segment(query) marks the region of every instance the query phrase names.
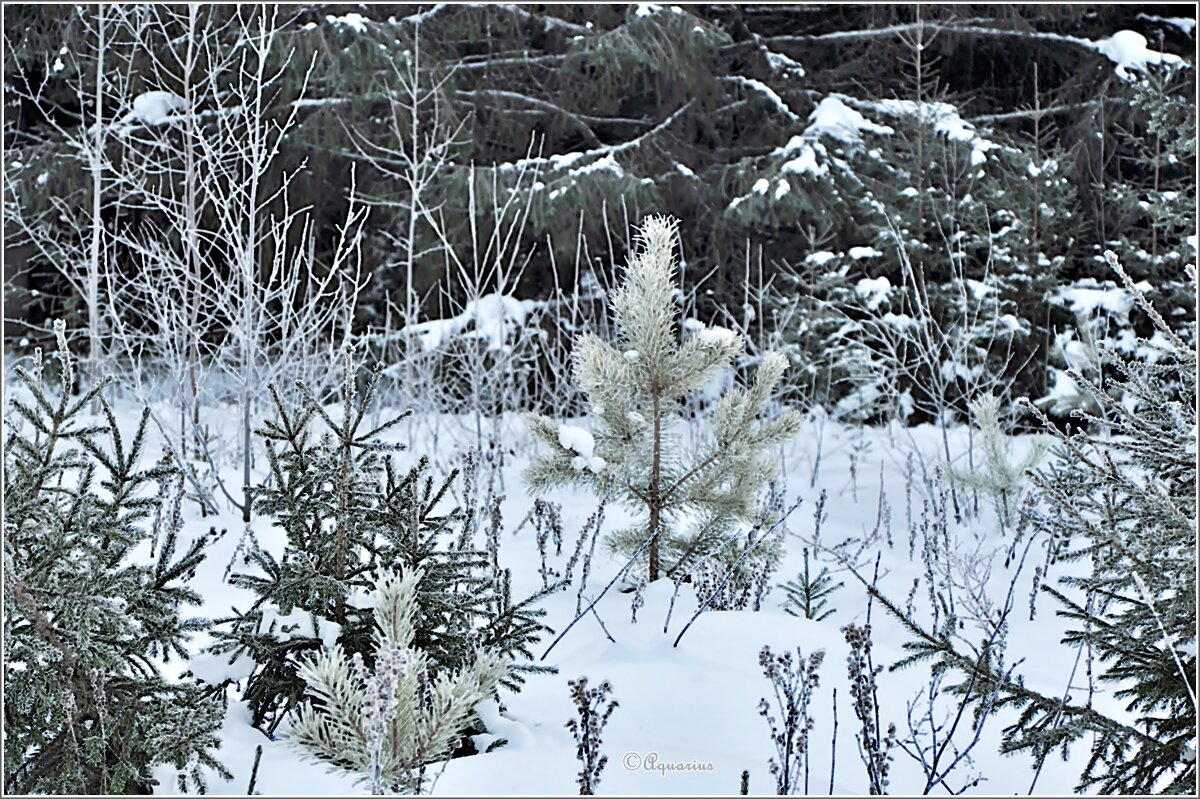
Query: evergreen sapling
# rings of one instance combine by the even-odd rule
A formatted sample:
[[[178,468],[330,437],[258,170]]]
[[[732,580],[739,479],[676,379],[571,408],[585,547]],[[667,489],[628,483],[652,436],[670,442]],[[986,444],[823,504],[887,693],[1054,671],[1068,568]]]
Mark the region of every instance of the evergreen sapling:
[[[720,326],[700,329],[680,344],[675,259],[676,223],[664,217],[648,217],[639,232],[637,249],[612,300],[619,334],[615,345],[586,332],[575,347],[574,377],[587,398],[594,422],[593,432],[536,414],[529,416],[529,431],[550,450],[527,471],[528,482],[537,492],[564,485],[585,485],[603,497],[610,491],[644,514],[644,523],[611,536],[613,549],[630,554],[645,552],[648,580],[686,570],[704,556],[733,544],[736,523],[752,519],[756,495],[776,470],[769,449],[790,440],[799,430],[800,417],[791,411],[764,419],[775,388],[788,363],[774,352],[763,356],[751,386],[727,392],[713,407],[711,435],[698,452],[686,452],[677,432],[681,403],[724,371],[744,349],[741,336]]]
[[[59,386],[57,397],[50,389],[39,349],[35,354],[33,373],[18,365],[12,375],[24,391],[10,394],[5,450],[4,585],[4,793],[150,793],[155,766],[171,765],[178,771],[179,791],[205,787],[204,768],[228,779],[229,774],[213,755],[224,710],[219,698],[201,686],[168,678],[163,670],[173,658],[187,658],[186,642],[209,623],[180,613],[185,606],[199,604],[200,596],[186,584],[204,557],[205,535],[183,546],[178,468],[164,460],[147,468],[140,465],[149,412],[143,411],[131,440],[125,441],[105,394],[106,380],[74,397],[76,374],[62,322],[55,322]],[[148,562],[133,553],[151,539],[153,551]],[[101,418],[89,418],[86,409],[95,403]]]
[[[301,706],[291,730],[291,742],[318,760],[352,771],[378,795],[400,791],[420,793],[423,786],[423,767],[450,754],[478,704],[492,694],[506,669],[503,657],[493,649],[477,649],[459,669],[434,673],[428,654],[414,646],[422,575],[419,567],[402,575],[385,572],[375,578],[370,600],[374,606],[373,669],[368,668],[361,654],[348,655],[339,644],[301,661],[300,672],[311,700]]]
[[[339,644],[349,657],[360,655],[369,666],[373,658],[373,612],[364,595],[372,588],[369,575],[378,569],[421,569],[413,645],[426,654],[435,673],[462,667],[475,644],[495,648],[512,659],[525,658],[545,627],[539,620],[544,612],[533,607],[544,591],[517,603],[511,596],[509,573],[470,543],[469,522],[458,509],[442,509],[455,475],[436,482],[424,457],[407,471],[399,471],[392,455],[404,447],[380,437],[408,414],[399,415],[371,428],[365,427],[383,370],[373,369],[360,392],[352,348],[345,349],[341,418],[334,418],[305,386],[300,386],[304,402],[292,408],[271,388],[278,417],[265,423],[260,433],[266,440],[271,478],[256,491],[256,508],[263,517],[271,517],[288,535],[281,558],[256,545],[248,554],[255,571],[233,574],[231,582],[258,594],[253,606],[220,621],[213,652],[234,660],[243,655],[256,664],[244,691],[254,724],[271,733],[303,700],[306,688],[300,673],[300,659]],[[518,662],[504,677],[505,686],[518,687],[523,673],[548,669]],[[317,439],[313,427],[324,428]]]

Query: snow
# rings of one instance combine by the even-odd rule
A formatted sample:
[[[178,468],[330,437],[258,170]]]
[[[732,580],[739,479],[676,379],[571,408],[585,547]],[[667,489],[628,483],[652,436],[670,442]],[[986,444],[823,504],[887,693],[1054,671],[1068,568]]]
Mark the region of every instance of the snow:
[[[1090,399],[1071,376],[1065,371],[1051,366],[1050,372],[1054,382],[1045,395],[1034,402],[1036,406],[1051,414],[1059,416],[1065,416],[1073,411],[1087,408]]]
[[[572,459],[572,465],[578,472],[586,468],[595,473],[601,472],[607,464],[605,460],[594,453],[595,445],[595,440],[590,432],[582,428],[561,423],[558,430],[558,442],[564,449],[577,453],[576,457]]]
[[[883,255],[883,252],[871,246],[857,246],[849,248],[848,253],[849,257],[856,260],[879,257]]]
[[[885,301],[892,287],[890,282],[886,276],[881,276],[877,278],[865,278],[858,281],[855,287],[856,294],[863,298],[868,309],[875,310],[881,303]]]
[[[486,339],[488,351],[504,350],[510,337],[525,324],[528,313],[537,303],[519,300],[512,296],[491,293],[468,302],[460,314],[444,319],[426,321],[405,328],[404,332],[417,336],[424,350],[429,351],[437,349],[458,337]]]
[[[363,33],[367,31],[367,20],[360,14],[353,12],[339,16],[327,15],[326,19],[330,23],[336,26],[345,26],[357,33]]]
[[[687,177],[696,177],[695,172],[686,165],[681,163],[676,163],[676,169],[682,174]]]
[[[619,177],[625,174],[624,170],[611,154],[611,152],[587,165],[570,170],[570,175],[576,177],[602,171],[608,171]]]
[[[1125,81],[1135,79],[1129,71],[1146,72],[1149,65],[1164,65],[1171,67],[1187,64],[1182,58],[1173,54],[1156,51],[1150,48],[1145,35],[1131,30],[1121,30],[1109,37],[1093,43],[1094,48],[1115,64],[1114,73]]]
[[[738,75],[729,76],[728,80],[735,82],[753,90],[765,96],[776,111],[790,119],[797,120],[798,116],[792,111],[778,94],[770,87],[758,80]]]
[[[188,667],[194,677],[210,685],[222,685],[226,680],[235,682],[249,678],[252,674],[256,663],[244,653],[239,653],[231,658],[229,654],[218,655],[210,653],[204,653],[193,657],[189,661]]]
[[[968,278],[965,282],[975,299],[982,299],[988,295],[997,292],[997,288],[986,284],[980,281]]]
[[[1197,21],[1195,17],[1164,17],[1140,13],[1138,19],[1166,24],[1178,29],[1188,36],[1194,36]]]
[[[751,771],[751,793],[768,794],[774,790],[767,763],[774,750],[757,702],[773,695],[757,661],[760,649],[826,651],[815,700],[810,748],[813,784],[824,794],[830,779],[833,689],[837,690],[839,717],[834,794],[866,794],[867,786],[853,732],[843,624],[865,622],[866,591],[823,554],[812,565],[828,565],[845,585],[831,597],[832,618],[819,622],[783,614],[781,592],[773,587],[760,611],[709,611],[701,614],[676,647],[672,642],[699,605],[692,585],[683,583],[676,598],[670,579],[648,585],[636,624],[630,620],[630,595],[615,588],[544,659],[557,673],[530,675],[519,694],[507,690],[478,709],[486,731],[473,739],[479,750],[505,739],[493,752],[451,759],[431,793],[436,796],[576,794],[578,769],[573,740],[563,724],[575,714],[566,683],[585,674],[593,685],[609,679],[619,704],[603,734],[603,752],[608,758],[599,793],[632,795],[733,794],[743,769]],[[906,473],[903,447],[913,446],[919,463],[940,463],[941,432],[927,424],[906,429],[850,427],[825,419],[821,436],[803,435],[777,452],[785,468],[779,485],[789,499],[801,497],[804,504],[788,523],[783,562],[771,585],[795,578],[801,567],[802,536],[812,536],[812,514],[821,490],[830,496],[821,540],[830,545],[871,536],[883,500],[892,508],[895,543],[870,538],[865,558],[881,557],[880,590],[902,598],[926,570],[919,551],[910,558],[904,521]],[[228,701],[216,756],[234,775],[228,781],[208,772],[209,794],[245,795],[258,746],[262,747],[256,787],[263,795],[362,795],[352,776],[303,758],[289,743],[286,722],[271,740],[252,727],[240,685],[225,688]],[[499,559],[513,571],[513,597],[524,597],[541,585],[539,548],[529,529],[512,534],[534,500],[518,487],[531,455],[526,435],[513,423],[497,446],[510,453],[499,472],[505,528]],[[1031,689],[1061,693],[1073,652],[1060,644],[1065,624],[1044,603],[1034,624],[1021,611],[1013,615],[1008,657]],[[908,703],[927,685],[927,669],[888,670],[903,656],[907,633],[876,606],[872,624],[883,720],[904,727]],[[970,769],[987,777],[975,792],[995,795],[1027,792],[1032,762],[1028,754],[999,755],[999,734],[1016,712],[1007,708],[986,723]],[[191,584],[205,600],[192,614],[217,619],[247,605],[252,594],[225,581],[222,574],[238,542],[229,534],[211,542]],[[986,509],[983,516],[960,524],[952,520],[944,535],[964,554],[994,559],[991,595],[1002,602],[1012,570],[1001,566],[1009,544]],[[449,430],[472,437],[469,417],[439,417],[445,432],[421,422],[413,449],[400,454],[402,469],[427,453],[444,473],[455,464]],[[245,680],[247,663],[198,654],[211,641],[199,635],[190,644],[192,673],[210,683]],[[1073,747],[1068,762],[1050,759],[1038,781],[1039,794],[1068,794],[1088,755],[1086,743]],[[561,504],[564,531],[579,531],[597,504],[590,496],[559,488],[546,498]],[[898,751],[891,765],[891,788],[896,794],[919,793],[924,780],[919,766]],[[558,633],[575,615],[577,586],[542,600],[546,622]],[[584,599],[591,599],[615,576],[624,559],[598,546]],[[574,458],[595,459],[595,437],[576,422],[559,426],[559,442]],[[239,514],[226,508],[206,519],[188,502],[184,530],[240,529]],[[286,534],[260,519],[255,529],[262,548],[279,555]],[[603,533],[638,523],[632,510],[609,504]],[[138,409],[119,399],[116,410],[123,430],[132,433]],[[269,620],[300,623],[296,635],[312,635],[311,617],[294,611]],[[152,773],[165,791],[175,786],[175,767],[162,764]],[[220,433],[228,408],[205,408],[204,422]],[[967,430],[949,429],[949,445],[956,456],[966,452]],[[1014,589],[1021,598],[1029,596],[1031,566]],[[853,399],[863,404],[880,395],[879,387],[867,387]],[[1021,457],[1033,440],[1014,438],[1014,457]],[[236,481],[241,471],[232,463],[222,467],[227,480]],[[173,660],[164,673],[178,677],[187,667]],[[1112,695],[1098,695],[1096,701],[1112,713]],[[549,647],[549,635],[533,648],[536,659]],[[407,430],[392,430],[393,441],[407,436]],[[1066,574],[1070,564],[1058,564],[1055,576]],[[158,451],[153,431],[146,452]],[[252,479],[266,477],[261,462]],[[571,554],[565,546],[558,568]]]
[[[761,178],[756,181],[752,187],[752,191],[757,194],[764,194],[769,190],[770,182],[765,178]]]
[[[805,76],[805,71],[800,63],[783,54],[770,51],[766,51],[766,56],[768,64],[773,72],[785,75],[789,77],[801,78]]]
[[[278,641],[285,642],[297,639],[317,637],[321,639],[325,646],[332,647],[341,633],[341,625],[313,615],[295,607],[287,614],[281,614],[277,609],[268,606],[264,609],[259,629],[263,633],[271,632]]]
[[[973,125],[962,118],[956,106],[943,102],[918,102],[909,100],[887,99],[868,103],[880,111],[893,116],[908,117],[915,117],[923,123],[932,125],[934,132],[949,140],[969,144],[971,148],[970,162],[973,167],[985,164],[988,151],[998,148],[996,144],[980,136]]]
[[[654,14],[662,10],[662,7],[656,4],[640,2],[636,6],[635,13],[634,11],[636,17],[646,17]]]
[[[805,263],[815,266],[822,266],[830,261],[837,259],[839,255],[829,251],[819,251],[807,255],[805,259]]]
[[[828,164],[818,162],[817,158],[818,154],[826,155],[825,147],[819,143],[798,136],[792,138],[783,150],[784,153],[799,152],[798,156],[789,160],[782,165],[780,169],[781,174],[808,174],[814,176],[820,176],[828,173]]]
[[[827,135],[847,143],[857,143],[861,140],[863,131],[880,135],[891,135],[895,130],[889,126],[877,124],[867,119],[858,111],[845,104],[839,97],[829,96],[822,99],[809,116],[810,123],[805,132],[806,136],[812,138],[822,135]]]
[[[1076,314],[1089,315],[1098,310],[1104,311],[1123,322],[1127,320],[1129,311],[1135,302],[1133,295],[1129,290],[1110,281],[1099,282],[1091,278],[1084,278],[1056,290],[1052,299],[1056,303],[1067,307]],[[1145,281],[1136,284],[1139,291],[1148,292],[1152,290],[1152,286]]]
[[[791,187],[787,180],[779,180],[776,185],[776,189],[773,195],[775,200],[780,200],[789,193]]]
[[[144,92],[135,97],[131,104],[131,111],[125,118],[125,122],[138,121],[148,125],[158,125],[177,120],[176,114],[186,108],[183,98],[173,92],[160,90]]]
[[[720,326],[711,326],[701,329],[695,333],[696,338],[703,344],[711,346],[717,345],[722,346],[728,345],[736,341],[738,335],[733,331]]]

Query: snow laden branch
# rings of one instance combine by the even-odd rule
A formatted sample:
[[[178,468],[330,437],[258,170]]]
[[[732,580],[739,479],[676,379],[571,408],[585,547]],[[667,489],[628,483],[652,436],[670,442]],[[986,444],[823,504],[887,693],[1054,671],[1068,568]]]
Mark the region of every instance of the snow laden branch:
[[[1083,49],[1100,54],[1115,64],[1115,73],[1122,79],[1130,80],[1129,69],[1144,71],[1148,65],[1161,65],[1169,68],[1188,67],[1189,63],[1180,56],[1151,49],[1144,35],[1134,31],[1121,30],[1106,38],[1097,40],[1050,32],[987,27],[980,24],[991,20],[973,19],[962,22],[939,23],[922,20],[880,28],[813,34],[787,35],[764,37],[764,41],[774,44],[808,44],[822,42],[847,41],[914,35],[945,33],[982,37],[1011,38],[1050,42]]]

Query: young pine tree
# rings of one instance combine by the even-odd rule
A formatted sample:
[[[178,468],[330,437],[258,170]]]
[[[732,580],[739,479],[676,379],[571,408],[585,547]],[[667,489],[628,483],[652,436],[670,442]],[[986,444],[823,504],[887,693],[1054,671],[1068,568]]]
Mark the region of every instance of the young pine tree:
[[[185,584],[203,558],[204,536],[199,536],[179,554],[182,487],[172,466],[163,462],[146,468],[139,464],[148,415],[144,411],[131,441],[124,440],[104,393],[105,381],[74,397],[76,367],[66,344],[64,325],[56,323],[59,390],[53,394],[38,350],[32,373],[18,366],[13,375],[21,388],[11,394],[4,462],[4,792],[64,794],[150,793],[153,767],[170,763],[180,772],[179,790],[204,786],[200,765],[229,776],[213,755],[224,710],[218,698],[198,686],[165,677],[162,664],[186,655],[185,642],[209,623],[182,615],[183,606],[199,604],[200,596]],[[86,408],[95,401],[103,412],[100,420],[86,418]],[[132,553],[151,539],[151,561]]]
[[[402,791],[421,793],[423,766],[449,755],[479,702],[489,697],[507,670],[503,657],[494,649],[477,650],[458,670],[435,672],[428,653],[414,645],[420,603],[419,586],[423,578],[419,567],[402,575],[385,571],[375,578],[371,599],[374,606],[373,669],[369,671],[361,654],[348,655],[340,645],[300,661],[300,674],[311,700],[301,706],[291,730],[291,742],[315,758],[352,771],[369,784],[373,795]]]
[[[1043,438],[1036,439],[1029,453],[1019,461],[1011,457],[1011,442],[1007,439],[1001,423],[1000,401],[993,395],[987,394],[976,398],[969,405],[982,451],[985,469],[960,471],[948,465],[948,472],[952,480],[967,487],[987,491],[993,496],[998,514],[1006,529],[1011,523],[1011,510],[1020,504],[1021,485],[1027,472],[1038,465],[1045,454],[1048,444]]]
[[[649,217],[638,234],[638,248],[612,301],[620,338],[615,346],[587,333],[578,340],[573,374],[590,403],[596,434],[535,414],[529,418],[530,431],[552,450],[527,471],[527,480],[536,491],[567,484],[588,485],[602,495],[612,492],[646,514],[644,525],[615,534],[610,542],[616,550],[634,553],[648,547],[648,580],[686,570],[700,558],[733,542],[733,525],[753,516],[755,496],[775,472],[768,449],[792,438],[799,430],[800,418],[791,412],[760,420],[787,364],[782,355],[766,354],[750,387],[730,391],[713,407],[710,439],[699,452],[686,452],[677,435],[680,403],[730,366],[744,345],[739,335],[722,328],[701,329],[680,345],[677,329],[679,312],[673,251],[677,224],[664,217]]]

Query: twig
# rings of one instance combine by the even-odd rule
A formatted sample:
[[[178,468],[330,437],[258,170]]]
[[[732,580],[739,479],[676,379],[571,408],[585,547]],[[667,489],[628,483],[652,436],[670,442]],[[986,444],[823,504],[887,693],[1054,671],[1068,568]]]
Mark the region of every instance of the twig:
[[[677,646],[683,636],[694,622],[708,606],[714,598],[718,596],[742,562],[764,541],[770,538],[772,533],[784,523],[802,502],[802,498],[797,498],[791,507],[771,526],[766,533],[745,550],[726,572],[725,576],[710,595],[703,601],[689,620],[684,626],[672,644],[673,648]]]

